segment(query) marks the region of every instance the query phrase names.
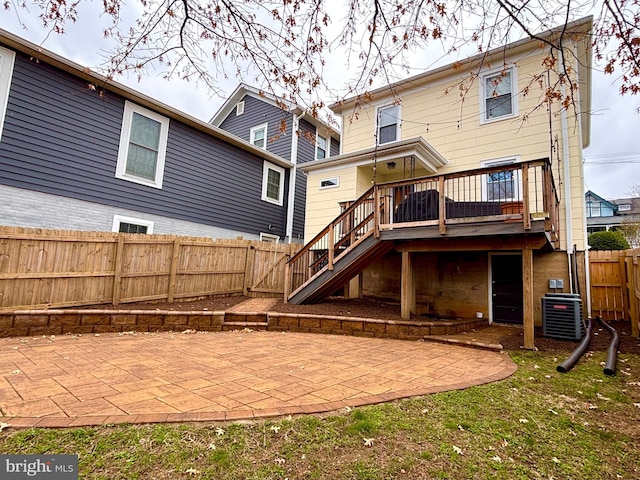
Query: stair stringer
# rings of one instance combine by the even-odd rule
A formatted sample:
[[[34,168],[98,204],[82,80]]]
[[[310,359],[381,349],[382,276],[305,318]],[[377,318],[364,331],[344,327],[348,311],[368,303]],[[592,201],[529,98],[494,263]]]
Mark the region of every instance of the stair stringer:
[[[394,242],[377,239],[372,235],[365,239],[349,252],[345,253],[334,265],[334,269],[330,271],[326,268],[305,285],[292,294],[288,301],[293,304],[314,303],[319,302],[337,290],[353,277],[361,272],[368,266],[393,248]]]

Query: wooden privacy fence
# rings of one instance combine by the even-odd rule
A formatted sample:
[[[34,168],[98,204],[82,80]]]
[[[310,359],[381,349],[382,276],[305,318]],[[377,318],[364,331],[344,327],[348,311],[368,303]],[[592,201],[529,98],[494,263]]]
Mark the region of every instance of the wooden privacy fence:
[[[640,293],[640,249],[633,250],[609,251],[589,251],[589,261],[591,288],[591,303],[592,315],[601,317],[606,320],[612,320],[631,319],[633,336],[639,337]]]
[[[213,295],[279,296],[284,292],[284,272],[286,261],[298,250],[300,246],[243,240],[215,240],[204,238],[100,232],[60,231],[0,226],[0,310],[119,303],[155,300],[173,301],[177,299]]]

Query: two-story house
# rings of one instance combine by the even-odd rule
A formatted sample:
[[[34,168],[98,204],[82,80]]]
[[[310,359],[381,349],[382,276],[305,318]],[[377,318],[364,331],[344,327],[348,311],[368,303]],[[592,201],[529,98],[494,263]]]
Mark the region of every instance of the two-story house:
[[[258,147],[274,153],[292,163],[292,173],[288,179],[288,200],[285,233],[287,241],[302,242],[304,234],[306,191],[306,176],[298,168],[311,161],[323,159],[340,154],[340,136],[336,129],[311,114],[299,106],[248,85],[241,83],[227,99],[212,118],[210,123]]]
[[[0,224],[41,228],[171,234],[220,238],[285,239],[291,185],[290,178],[295,178],[294,164],[280,155],[170,107],[121,84],[106,79],[81,66],[7,32],[0,30]]]
[[[551,101],[550,91],[565,97],[570,93],[556,61],[561,53],[538,39],[521,40],[474,57],[438,68],[333,105],[332,110],[342,117],[342,152],[338,156],[301,166],[308,176],[305,248],[289,262],[288,299],[292,303],[315,302],[349,284],[356,292],[400,300],[402,317],[409,318],[420,310],[436,316],[469,318],[481,315],[489,321],[524,324],[526,347],[533,348],[534,324],[541,324],[541,297],[550,292],[587,292],[582,151],[589,142],[591,44],[590,40],[591,18],[540,34],[552,43],[563,34],[564,54],[575,90],[571,108],[565,109],[559,101]]]
[[[607,200],[603,198],[591,191],[585,193],[585,199],[587,223],[587,230],[588,234],[600,231],[618,230],[625,225],[636,225],[640,226],[640,198],[623,198]],[[638,248],[632,238],[630,243],[633,248]]]

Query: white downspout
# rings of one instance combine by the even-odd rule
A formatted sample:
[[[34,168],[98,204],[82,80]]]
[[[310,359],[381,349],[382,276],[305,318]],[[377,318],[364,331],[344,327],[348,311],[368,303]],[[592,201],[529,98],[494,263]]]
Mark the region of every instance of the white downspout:
[[[571,184],[570,175],[568,130],[567,113],[566,108],[561,107],[561,128],[564,170],[564,180],[565,217],[566,239],[566,248],[568,260],[568,268],[570,292],[574,291],[572,270],[571,257],[573,250],[572,220],[571,213]],[[561,94],[563,100],[566,95],[566,90],[563,82],[561,85]],[[560,51],[561,65],[563,65],[565,60],[563,51]],[[564,81],[570,81],[569,78]]]
[[[298,141],[299,120],[299,116],[294,113],[292,119],[292,132],[291,153],[291,157],[290,159],[293,164],[293,168],[291,170],[289,182],[289,192],[287,210],[286,230],[285,231],[287,243],[292,243],[294,216],[295,202],[297,169]]]

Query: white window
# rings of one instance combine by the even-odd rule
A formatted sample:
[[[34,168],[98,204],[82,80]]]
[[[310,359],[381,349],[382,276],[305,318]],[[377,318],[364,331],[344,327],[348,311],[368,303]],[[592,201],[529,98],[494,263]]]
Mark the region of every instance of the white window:
[[[2,136],[3,125],[6,112],[14,64],[15,54],[13,51],[0,47],[0,140]]]
[[[596,200],[591,200],[587,202],[587,217],[598,217],[602,216],[601,206],[601,202]]]
[[[280,205],[283,205],[283,195],[285,172],[283,168],[275,165],[268,162],[264,162],[263,171],[262,200]]]
[[[153,232],[154,222],[140,219],[122,216],[118,215],[114,215],[112,229],[113,232],[131,233],[148,234],[152,234]]]
[[[316,135],[316,159],[320,160],[326,158],[327,154],[327,138],[324,137],[320,135]]]
[[[320,181],[320,189],[334,188],[339,186],[339,177],[334,177],[332,178],[324,179]]]
[[[241,101],[236,104],[236,116],[242,115],[244,112],[245,105],[244,101]]]
[[[482,192],[483,200],[501,202],[518,200],[522,200],[522,187],[520,169],[502,170],[485,174],[483,175]],[[516,163],[517,158],[511,158],[507,159],[503,159],[486,162],[482,165],[485,167],[494,167]]]
[[[618,206],[618,211],[620,212],[631,211],[631,205],[629,204],[621,204],[619,205]]]
[[[516,72],[515,68],[507,68],[505,69],[495,70],[482,76],[480,85],[482,102],[481,105],[481,123],[490,122],[494,120],[513,117],[517,115],[517,85]]]
[[[125,104],[116,172],[116,177],[156,188],[162,188],[168,133],[169,119],[128,101]]]
[[[276,235],[272,234],[264,233],[260,232],[260,240],[266,242],[275,243],[279,243],[279,241],[280,237]]]
[[[267,137],[267,132],[268,124],[267,123],[254,127],[250,129],[250,143],[251,143],[260,148],[266,149]]]
[[[377,117],[378,121],[378,125],[377,134],[378,144],[382,144],[392,142],[398,140],[400,136],[399,132],[400,122],[400,108],[397,104],[390,106],[379,108]]]

